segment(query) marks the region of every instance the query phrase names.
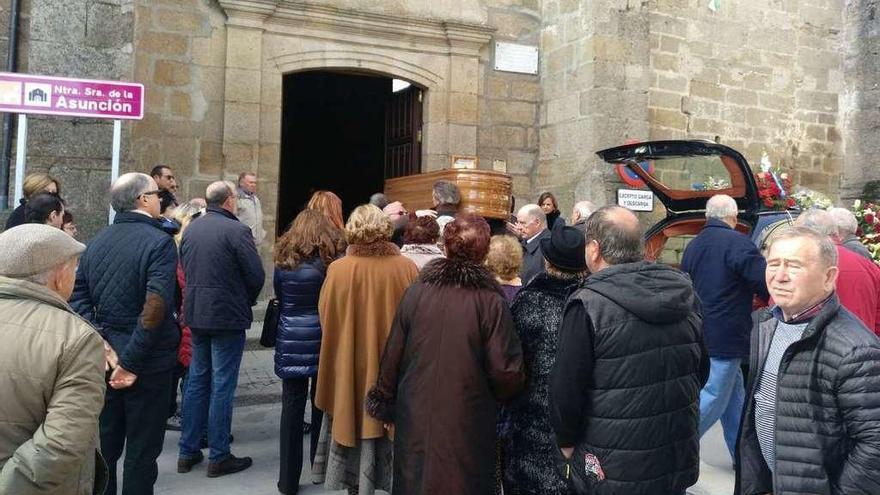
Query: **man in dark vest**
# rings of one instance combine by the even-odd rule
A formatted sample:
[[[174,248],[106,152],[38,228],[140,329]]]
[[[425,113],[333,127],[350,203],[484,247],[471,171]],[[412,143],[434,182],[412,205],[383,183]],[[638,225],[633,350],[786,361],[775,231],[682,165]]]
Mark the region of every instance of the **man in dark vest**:
[[[644,262],[643,232],[633,212],[617,206],[606,206],[596,211],[585,224],[586,262],[592,274],[568,301],[560,328],[556,361],[550,377],[551,421],[564,460],[563,471],[578,494],[677,495],[696,482],[699,472],[699,394],[709,375],[709,357],[702,338],[702,320],[692,284],[685,274],[666,265]]]
[[[838,260],[841,249],[825,234],[801,226],[774,236],[767,255],[766,281],[775,306],[763,313],[751,338],[749,390],[738,445],[737,495],[792,494],[863,495],[880,493],[880,340],[853,314],[840,304],[835,287],[839,271]]]

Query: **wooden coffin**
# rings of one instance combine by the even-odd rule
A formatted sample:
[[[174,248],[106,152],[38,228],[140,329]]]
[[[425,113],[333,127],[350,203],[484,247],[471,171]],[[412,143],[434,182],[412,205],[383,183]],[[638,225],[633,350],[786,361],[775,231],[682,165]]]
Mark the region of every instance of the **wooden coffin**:
[[[441,180],[451,181],[457,185],[461,194],[460,211],[469,211],[487,218],[508,219],[512,198],[512,178],[504,173],[486,170],[456,169],[448,169],[386,180],[384,192],[389,201],[401,201],[408,211],[432,208],[432,187],[435,182]]]

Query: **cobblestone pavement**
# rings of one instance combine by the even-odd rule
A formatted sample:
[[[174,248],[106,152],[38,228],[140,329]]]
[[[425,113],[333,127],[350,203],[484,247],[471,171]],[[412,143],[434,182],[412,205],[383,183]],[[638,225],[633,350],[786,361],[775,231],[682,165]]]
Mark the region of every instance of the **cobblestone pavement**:
[[[238,495],[275,495],[278,472],[278,426],[280,418],[280,382],[274,375],[272,349],[263,349],[258,346],[259,327],[257,323],[248,333],[248,341],[243,359],[233,422],[234,443],[231,451],[238,456],[251,456],[254,460],[254,466],[243,472],[211,480],[205,476],[205,462],[196,467],[189,474],[177,474],[176,467],[178,432],[167,432],[163,452],[159,461],[159,477],[155,490],[155,494],[194,495]],[[718,424],[702,439],[702,459],[700,481],[687,491],[691,495],[729,495],[733,493],[733,472],[720,429]],[[308,465],[303,468],[303,483],[299,492],[303,495],[342,494],[346,492],[332,492],[310,483]],[[308,464],[308,454],[303,457]]]

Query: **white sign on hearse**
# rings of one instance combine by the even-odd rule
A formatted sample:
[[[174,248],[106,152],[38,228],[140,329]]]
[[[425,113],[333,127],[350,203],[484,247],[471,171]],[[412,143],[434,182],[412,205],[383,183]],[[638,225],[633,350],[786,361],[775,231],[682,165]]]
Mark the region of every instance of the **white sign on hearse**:
[[[654,197],[652,191],[648,190],[617,189],[617,204],[633,211],[646,212],[651,212],[654,208]]]

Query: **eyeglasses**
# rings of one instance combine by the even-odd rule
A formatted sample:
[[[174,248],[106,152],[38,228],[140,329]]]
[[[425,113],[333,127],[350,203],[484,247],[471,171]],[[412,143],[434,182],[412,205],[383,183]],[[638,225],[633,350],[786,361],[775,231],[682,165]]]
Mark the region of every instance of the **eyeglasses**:
[[[158,195],[160,191],[158,190],[153,190],[151,191],[146,191],[139,195],[139,198],[145,196],[154,195]]]

